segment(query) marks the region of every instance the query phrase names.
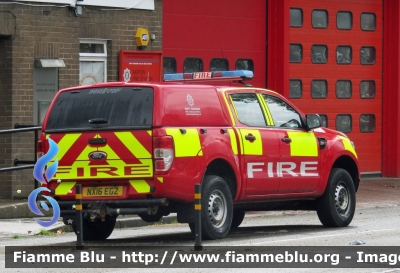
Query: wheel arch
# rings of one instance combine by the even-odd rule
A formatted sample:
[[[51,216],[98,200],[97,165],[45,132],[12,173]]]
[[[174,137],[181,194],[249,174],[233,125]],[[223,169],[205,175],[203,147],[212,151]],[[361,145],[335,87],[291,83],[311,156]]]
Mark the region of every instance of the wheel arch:
[[[351,157],[344,155],[337,158],[332,167],[332,169],[335,168],[341,168],[346,170],[350,175],[351,176],[354,183],[355,190],[357,191],[360,182],[359,171],[358,167],[356,163]]]
[[[226,181],[231,192],[232,198],[235,199],[237,193],[238,187],[238,181],[233,167],[226,160],[222,159],[218,158],[220,159],[215,159],[208,164],[207,169],[205,175],[215,175],[219,176],[225,180]]]

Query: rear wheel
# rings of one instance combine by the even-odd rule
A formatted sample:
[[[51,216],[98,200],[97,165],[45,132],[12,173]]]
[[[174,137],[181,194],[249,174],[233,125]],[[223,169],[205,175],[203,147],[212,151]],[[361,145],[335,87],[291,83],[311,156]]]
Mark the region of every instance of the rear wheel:
[[[213,175],[209,175],[204,178],[202,186],[202,197],[201,201],[202,207],[201,214],[202,212],[202,235],[204,239],[222,239],[228,234],[231,226],[233,210],[233,203],[230,190],[224,179],[218,176]],[[193,233],[194,229],[194,224],[188,224]]]
[[[328,184],[324,193],[317,201],[317,213],[322,225],[330,227],[344,227],[349,225],[353,218],[356,204],[355,187],[352,178],[346,170],[338,168],[333,168],[329,178]]]
[[[104,240],[108,238],[110,236],[114,229],[116,221],[116,217],[108,217],[108,215],[103,223],[100,218],[95,219],[95,221],[91,222],[90,220],[86,220],[84,219],[82,224],[83,230],[83,240],[91,241],[94,240]],[[76,225],[73,225],[73,229],[75,233],[76,235],[77,233],[77,229]]]

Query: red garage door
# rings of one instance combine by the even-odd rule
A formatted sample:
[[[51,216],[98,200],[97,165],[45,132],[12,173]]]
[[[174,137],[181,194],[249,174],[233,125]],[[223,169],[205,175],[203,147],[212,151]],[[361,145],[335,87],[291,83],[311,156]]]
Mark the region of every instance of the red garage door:
[[[338,0],[334,1],[306,0],[290,0],[290,99],[306,113],[319,113],[326,127],[335,129],[344,132],[354,141],[360,161],[361,171],[365,173],[381,172],[382,126],[382,41],[383,37],[382,24],[382,0]]]

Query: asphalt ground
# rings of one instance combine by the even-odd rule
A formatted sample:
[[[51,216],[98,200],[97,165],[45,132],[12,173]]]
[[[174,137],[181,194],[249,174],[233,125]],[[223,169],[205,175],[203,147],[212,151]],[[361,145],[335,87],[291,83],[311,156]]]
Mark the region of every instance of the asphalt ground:
[[[25,236],[30,236],[41,233],[45,230],[53,232],[72,232],[71,226],[64,225],[62,220],[49,227],[45,228],[36,223],[34,219],[37,216],[31,212],[28,206],[27,200],[16,200],[0,199],[0,237]],[[356,209],[361,208],[389,206],[400,206],[400,178],[385,178],[380,177],[376,178],[362,178],[360,186],[357,192],[357,202]],[[147,223],[136,216],[118,216],[115,229],[119,229],[151,225],[151,223]],[[156,224],[171,223],[176,222],[176,214],[172,214],[166,216]],[[248,214],[281,214],[284,212],[248,212]],[[46,217],[41,217],[40,220],[46,220]]]

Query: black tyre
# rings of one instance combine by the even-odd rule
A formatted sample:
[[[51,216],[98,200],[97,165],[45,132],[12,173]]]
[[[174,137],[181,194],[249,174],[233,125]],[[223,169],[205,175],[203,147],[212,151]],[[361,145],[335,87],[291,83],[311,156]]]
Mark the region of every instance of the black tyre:
[[[233,203],[231,193],[227,184],[224,179],[218,176],[210,175],[205,177],[202,186],[202,197],[201,201],[202,205],[202,237],[205,239],[222,239],[228,234],[231,226],[233,210]],[[188,226],[193,228],[194,224]]]
[[[344,227],[349,225],[353,218],[356,204],[355,187],[352,178],[346,170],[338,168],[333,168],[329,178],[328,184],[324,193],[317,201],[317,212],[319,219],[324,226],[331,227]]]
[[[106,217],[106,221],[102,222],[101,219],[95,219],[94,223],[89,220],[84,219],[82,224],[83,230],[83,240],[89,241],[98,240],[104,240],[108,238],[110,236],[114,229],[116,221],[116,217]],[[77,233],[76,225],[73,225],[73,229],[75,233],[76,235]]]
[[[158,213],[154,215],[144,214],[139,214],[139,217],[144,221],[150,223],[156,222],[160,221],[163,216],[163,215]]]
[[[232,219],[231,228],[238,228],[242,222],[245,216],[245,211],[241,210],[234,210]]]

